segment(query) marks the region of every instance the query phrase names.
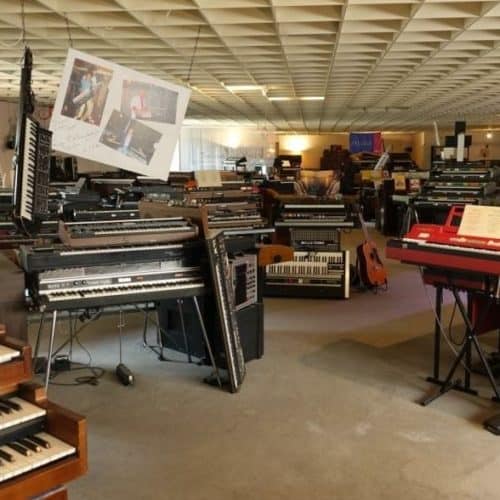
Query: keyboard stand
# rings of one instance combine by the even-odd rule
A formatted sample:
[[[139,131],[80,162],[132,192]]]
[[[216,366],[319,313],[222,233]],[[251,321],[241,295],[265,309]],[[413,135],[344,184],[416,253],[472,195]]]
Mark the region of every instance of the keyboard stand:
[[[444,381],[439,379],[441,328],[441,311],[443,286],[436,286],[436,311],[437,315],[435,327],[434,356],[434,363],[433,376],[426,380],[441,386],[438,391],[420,403],[425,407],[451,390],[456,390],[477,396],[477,391],[471,389],[470,379],[472,355],[472,347],[476,351],[494,393],[494,401],[500,402],[500,394],[499,389],[485,355],[479,343],[477,336],[477,331],[487,316],[489,310],[496,299],[492,296],[488,301],[486,309],[476,323],[472,325],[472,308],[473,292],[467,292],[467,308],[460,296],[458,288],[454,286],[449,286],[457,306],[466,326],[466,336],[463,345],[457,355]],[[453,381],[454,374],[462,361],[464,365],[464,383],[459,379]]]
[[[45,371],[44,382],[45,391],[48,391],[50,379],[52,361],[55,355],[69,343],[72,345],[73,338],[89,323],[86,323],[76,330],[73,326],[71,314],[71,310],[67,310],[70,314],[70,337],[64,342],[54,351],[54,344],[58,315],[58,310],[52,310],[51,327]],[[205,326],[199,305],[197,296],[191,296],[195,307],[202,331],[205,344],[206,345],[210,360],[218,385],[222,388],[222,382]],[[43,327],[46,311],[42,311],[37,336],[34,359],[38,361],[38,355]],[[158,338],[160,341],[158,346],[146,345],[154,350],[153,347],[160,348],[159,359],[166,360],[163,356],[163,351],[164,347],[161,341],[160,329],[159,322],[156,322],[158,330]],[[187,345],[187,337],[184,326],[184,322],[182,321],[184,339]],[[143,333],[143,340],[145,339],[145,335],[147,324],[145,324],[145,329]],[[178,297],[177,301],[182,300]],[[181,313],[183,308],[180,308]],[[144,311],[145,314],[149,314]]]

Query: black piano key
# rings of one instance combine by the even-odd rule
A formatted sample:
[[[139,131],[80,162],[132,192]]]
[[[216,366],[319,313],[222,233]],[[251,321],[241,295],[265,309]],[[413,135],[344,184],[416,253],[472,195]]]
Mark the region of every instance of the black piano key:
[[[24,439],[18,439],[17,442],[21,444],[24,447],[34,452],[41,452],[42,448],[37,444],[29,441],[30,440]]]
[[[16,442],[10,442],[12,443],[7,443],[6,446],[7,446],[13,450],[25,456],[29,456],[33,453],[28,449],[25,448],[21,445]]]
[[[47,449],[48,449],[51,447],[50,443],[45,440],[44,439],[34,435],[33,436],[29,436],[29,440]]]
[[[17,403],[8,399],[2,398],[0,398],[0,403],[11,408],[16,411],[21,411],[22,409],[21,405],[20,405]]]
[[[8,406],[4,405],[0,403],[0,413],[5,414],[9,414],[13,412],[13,409]]]
[[[14,456],[0,449],[0,458],[5,460],[8,462],[14,462],[15,460]]]

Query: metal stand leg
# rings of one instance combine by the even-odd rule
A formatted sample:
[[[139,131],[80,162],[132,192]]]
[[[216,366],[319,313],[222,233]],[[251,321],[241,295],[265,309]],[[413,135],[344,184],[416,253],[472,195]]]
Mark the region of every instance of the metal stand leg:
[[[37,334],[35,347],[34,354],[34,356],[35,360],[38,356],[40,343],[41,335],[43,328],[44,321],[45,317],[45,312],[42,312],[40,320]]]
[[[472,354],[471,347],[471,343],[467,341],[467,346],[465,354],[464,380],[464,388],[469,389],[471,384]],[[467,314],[470,319],[472,316],[472,297],[470,293],[467,294]],[[466,335],[469,339],[473,333],[467,326],[466,328]]]
[[[439,383],[440,369],[440,363],[441,331],[441,320],[442,314],[443,292],[443,288],[439,285],[436,289],[436,300],[435,304],[436,316],[434,328],[434,352],[433,369],[433,373],[432,377],[428,377],[427,381],[435,383]]]
[[[148,346],[147,339],[147,332],[149,324],[149,311],[146,306],[146,308],[144,312],[144,319],[143,338],[143,347],[147,347]]]
[[[472,297],[469,296],[469,303],[467,309],[464,304],[456,288],[451,288],[453,295],[467,328],[466,337],[464,344],[453,363],[444,382],[440,383],[441,387],[437,393],[423,401],[422,405],[426,406],[439,397],[449,391],[453,389],[472,394],[477,394],[477,392],[470,389],[470,378],[463,386],[459,380],[452,382],[453,376],[461,360],[465,357],[465,368],[467,372],[470,368],[470,359],[466,359],[471,356],[471,347],[473,345],[479,357],[494,392],[496,401],[500,401],[500,393],[494,377],[484,354],[481,348],[475,332],[475,326],[471,323],[470,308]]]
[[[177,303],[180,319],[182,332],[183,336],[184,344],[189,364],[193,361],[192,360],[189,345],[185,327],[183,311],[183,299],[177,299]]]
[[[154,305],[155,309],[156,323],[156,330],[157,344],[162,346],[162,348],[164,347],[163,342],[162,335],[161,337],[160,318],[159,311],[158,306],[159,308],[159,303],[155,303]]]
[[[212,366],[214,370],[215,374],[219,387],[222,387],[222,383],[217,365],[216,364],[215,359],[208,336],[200,309],[198,301],[196,296],[193,296],[193,300],[202,331],[204,339]]]
[[[49,342],[49,346],[47,358],[47,363],[46,370],[44,387],[46,392],[48,391],[49,379],[50,381],[51,363],[52,359],[54,342],[55,334],[57,319],[57,310],[54,310],[52,314],[52,319],[51,332]]]

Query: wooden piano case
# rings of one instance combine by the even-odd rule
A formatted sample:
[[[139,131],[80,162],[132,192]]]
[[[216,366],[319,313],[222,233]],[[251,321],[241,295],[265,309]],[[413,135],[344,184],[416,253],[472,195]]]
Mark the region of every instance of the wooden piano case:
[[[0,499],[19,500],[39,498],[45,498],[53,500],[61,500],[68,497],[64,484],[86,473],[87,469],[87,432],[85,418],[79,415],[48,401],[45,391],[42,387],[34,383],[27,382],[31,377],[31,347],[6,336],[5,327],[0,324],[0,343],[12,348],[20,350],[21,356],[0,365],[0,396],[10,395],[14,394],[23,399],[47,410],[47,414],[44,429],[47,433],[59,439],[76,448],[76,454],[35,469],[29,472],[8,480],[0,482]]]

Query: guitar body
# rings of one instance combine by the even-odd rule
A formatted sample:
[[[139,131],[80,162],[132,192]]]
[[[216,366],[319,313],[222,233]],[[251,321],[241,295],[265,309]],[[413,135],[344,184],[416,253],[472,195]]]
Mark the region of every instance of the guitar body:
[[[387,273],[378,253],[377,247],[373,241],[366,241],[357,247],[357,252],[359,263],[359,271],[362,282],[369,288],[380,286],[387,284]]]

